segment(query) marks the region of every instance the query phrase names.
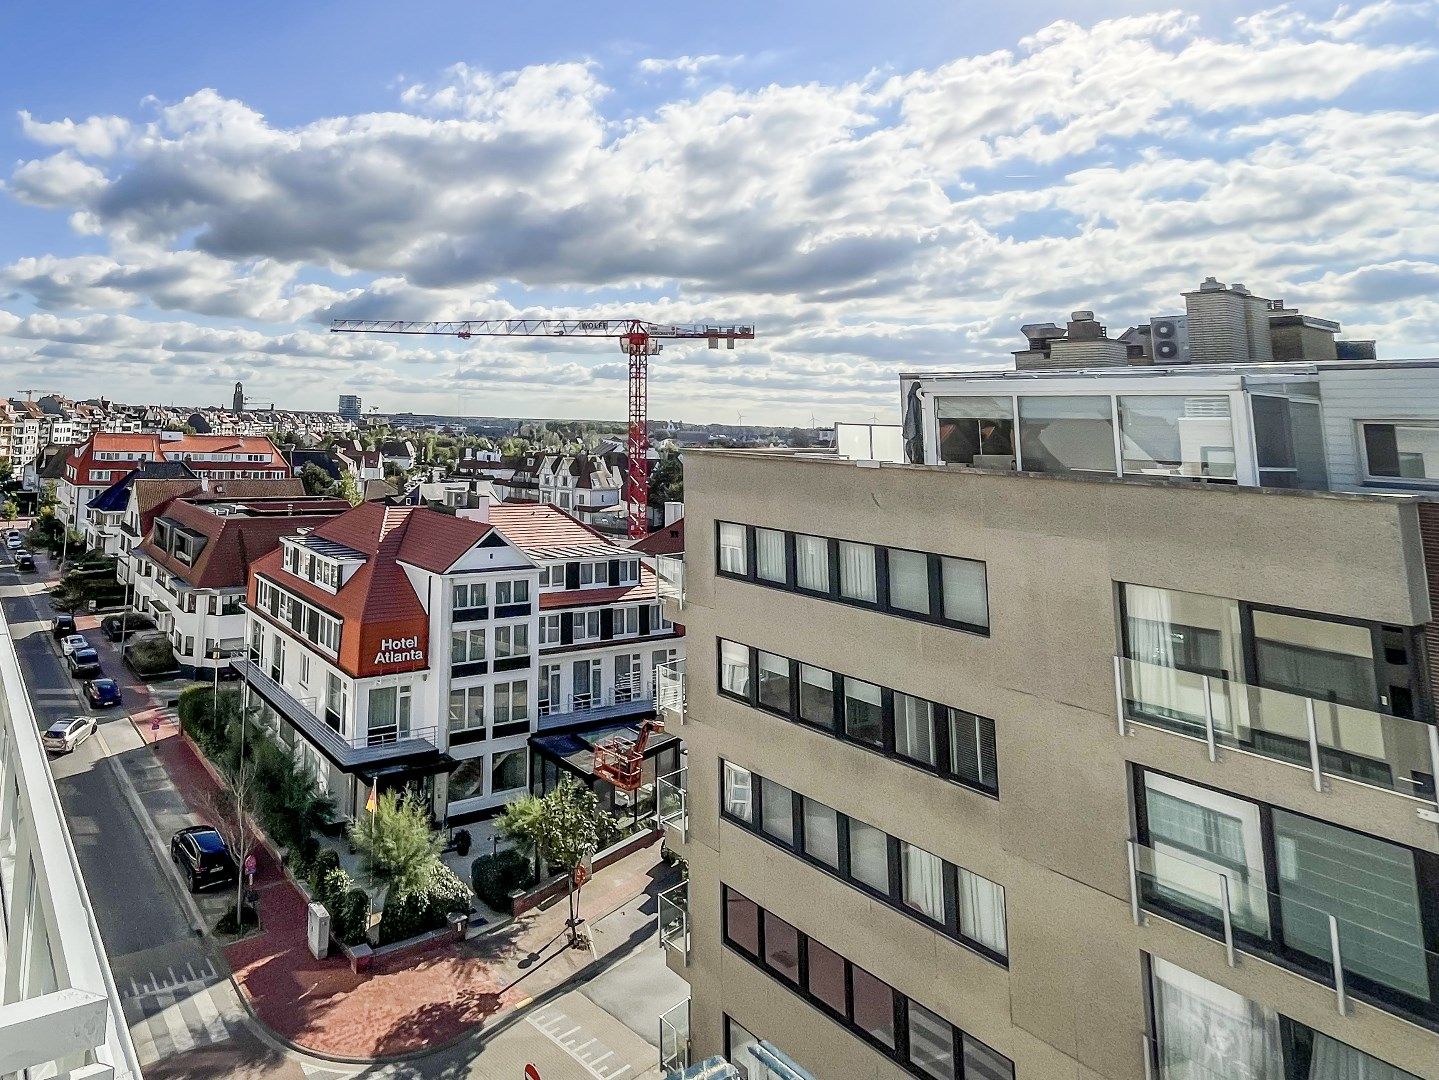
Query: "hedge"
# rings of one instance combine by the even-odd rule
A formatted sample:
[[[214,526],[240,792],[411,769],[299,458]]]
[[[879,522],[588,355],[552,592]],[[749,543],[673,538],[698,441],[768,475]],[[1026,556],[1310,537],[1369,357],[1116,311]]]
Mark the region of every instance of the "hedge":
[[[490,908],[502,912],[510,910],[510,892],[533,885],[533,862],[528,856],[513,849],[508,849],[495,854],[486,854],[475,859],[471,868],[472,883],[475,894]]]

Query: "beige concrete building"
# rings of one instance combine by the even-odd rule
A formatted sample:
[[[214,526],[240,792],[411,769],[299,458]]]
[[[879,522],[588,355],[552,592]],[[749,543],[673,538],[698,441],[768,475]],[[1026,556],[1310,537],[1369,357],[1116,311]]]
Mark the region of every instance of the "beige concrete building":
[[[945,464],[945,418],[995,422],[994,374],[905,378],[906,398],[923,419],[910,443],[917,464],[884,464],[794,453],[691,451],[685,456],[688,535],[682,620],[689,642],[684,706],[670,710],[688,762],[661,814],[690,877],[661,907],[662,938],[693,997],[661,1024],[668,1066],[693,1065],[723,1055],[747,1078],[1038,1080],[1439,1080],[1439,744],[1435,728],[1439,507],[1414,456],[1400,482],[1386,483],[1374,444],[1352,490],[1299,490],[1262,461],[1270,404],[1253,405],[1231,370],[1219,394],[1205,394],[1193,369],[1170,391],[1124,379],[1120,393],[1181,394],[1172,411],[1120,399],[1101,373],[1056,375],[1066,393],[1106,395],[1113,461],[1092,468],[1095,397],[1073,410],[1039,376],[1003,391],[1044,407],[1009,401],[1009,439],[1032,469],[1015,472],[1014,450],[984,446],[984,463]],[[1426,428],[1420,405],[1342,421],[1361,459],[1368,427]],[[1199,419],[1229,452],[1190,461],[1183,426]],[[1329,477],[1354,475],[1332,430]],[[1167,415],[1178,425],[1161,439],[1154,417]],[[1296,402],[1313,379],[1290,384]]]

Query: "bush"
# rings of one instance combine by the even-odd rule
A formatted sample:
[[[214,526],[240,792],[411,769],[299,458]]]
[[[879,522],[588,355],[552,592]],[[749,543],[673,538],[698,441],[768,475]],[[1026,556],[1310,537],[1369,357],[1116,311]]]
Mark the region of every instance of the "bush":
[[[385,945],[441,928],[446,925],[449,914],[456,912],[469,912],[473,908],[471,891],[449,868],[440,863],[435,869],[431,881],[425,888],[403,896],[388,898],[381,916],[379,931],[379,945]]]
[[[173,651],[168,640],[158,634],[133,641],[127,645],[124,655],[131,669],[141,676],[161,674],[176,670],[177,665]]]
[[[530,859],[523,853],[512,849],[493,854],[482,855],[472,862],[471,876],[474,893],[490,908],[503,912],[510,908],[510,892],[529,887],[533,882],[533,867]]]
[[[225,914],[216,922],[216,931],[221,934],[232,935],[237,935],[259,927],[259,918],[257,909],[254,905],[246,903],[241,905],[241,920],[237,923],[235,910],[233,906],[228,907]]]
[[[336,906],[331,911],[331,934],[344,945],[356,945],[366,940],[366,919],[369,909],[369,900],[365,891],[355,886],[336,902]]]
[[[329,873],[340,870],[340,861],[338,853],[334,850],[329,848],[321,848],[314,857],[309,877],[312,892],[318,897],[320,896],[321,883]]]

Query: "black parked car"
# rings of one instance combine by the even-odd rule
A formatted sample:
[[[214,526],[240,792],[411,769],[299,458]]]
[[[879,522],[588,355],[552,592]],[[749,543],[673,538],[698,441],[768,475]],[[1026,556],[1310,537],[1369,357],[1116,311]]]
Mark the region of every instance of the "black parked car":
[[[52,637],[58,640],[78,633],[74,616],[70,614],[59,614],[52,619]]]
[[[172,837],[170,847],[171,857],[185,877],[189,890],[193,893],[215,884],[234,881],[237,873],[237,866],[223,837],[212,826],[200,825],[181,830]]]
[[[103,673],[98,653],[94,648],[76,649],[67,659],[70,673],[73,677],[86,679],[100,677]]]
[[[35,571],[36,565],[33,554],[26,550],[22,549],[14,552],[13,555],[14,563],[17,571]]]
[[[100,629],[110,641],[121,641],[139,633],[152,631],[156,629],[155,623],[147,616],[136,612],[130,612],[123,616],[119,615],[110,615],[101,620]]]

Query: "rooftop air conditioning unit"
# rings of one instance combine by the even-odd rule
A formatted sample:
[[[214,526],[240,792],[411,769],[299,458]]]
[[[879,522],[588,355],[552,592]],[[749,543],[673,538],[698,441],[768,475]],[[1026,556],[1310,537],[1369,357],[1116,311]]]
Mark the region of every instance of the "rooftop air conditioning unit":
[[[1186,315],[1155,317],[1150,320],[1152,350],[1154,363],[1159,365],[1186,364],[1191,363],[1191,355]]]

